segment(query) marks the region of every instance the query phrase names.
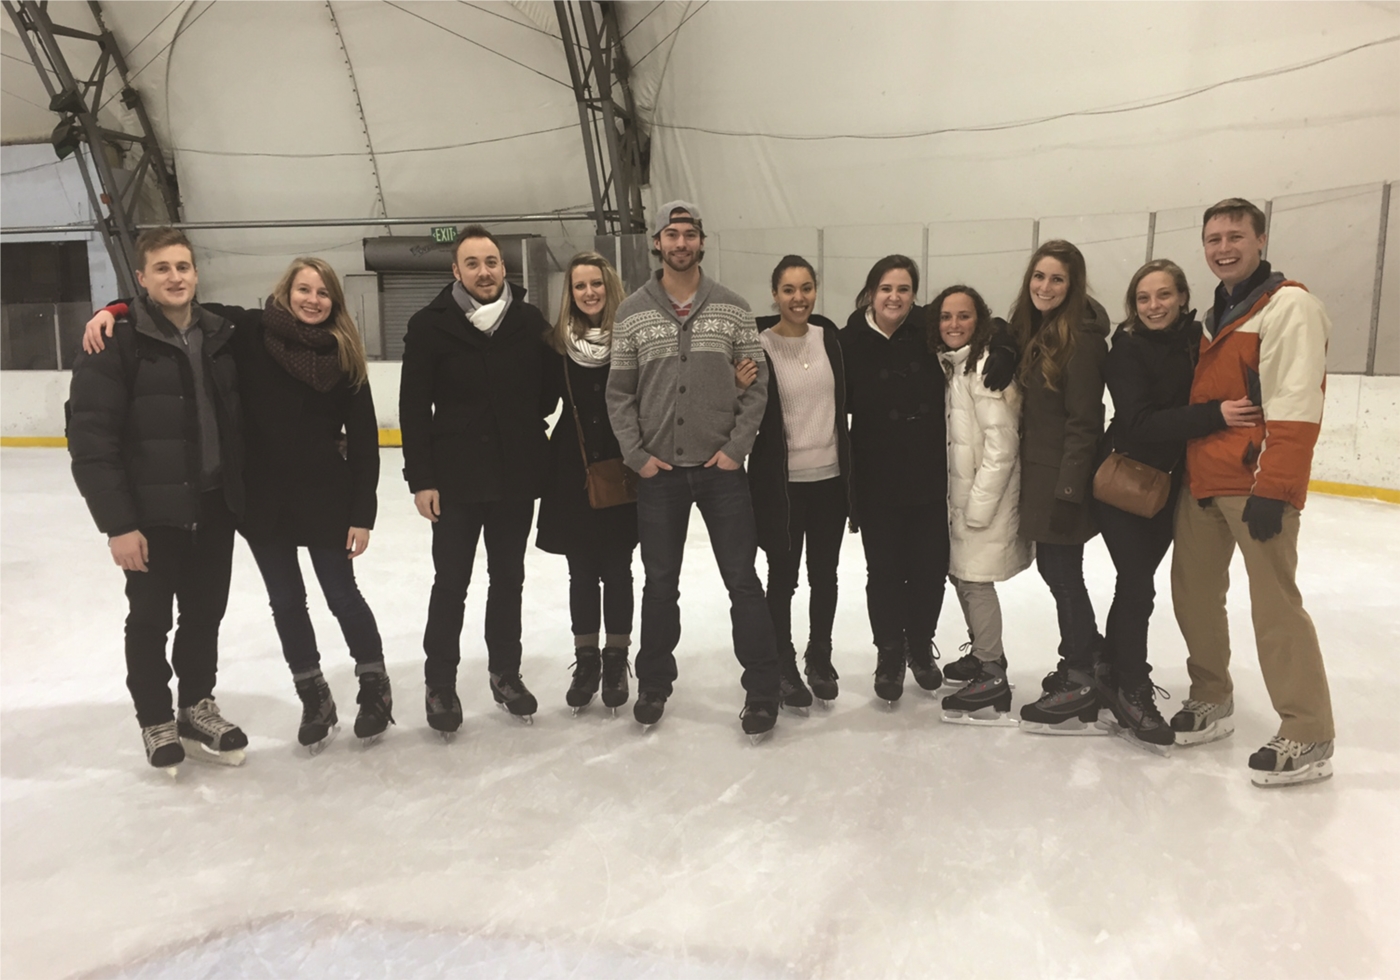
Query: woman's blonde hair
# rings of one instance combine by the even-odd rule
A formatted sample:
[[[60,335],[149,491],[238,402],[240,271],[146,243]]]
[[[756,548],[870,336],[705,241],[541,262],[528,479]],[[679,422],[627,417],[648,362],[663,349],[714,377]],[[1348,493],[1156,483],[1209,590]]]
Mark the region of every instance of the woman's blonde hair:
[[[274,305],[294,316],[290,299],[290,292],[297,274],[304,269],[310,269],[320,277],[332,301],[331,313],[323,325],[337,340],[339,360],[352,389],[359,389],[367,380],[367,360],[362,339],[355,323],[347,311],[344,293],[339,277],[328,263],[316,257],[297,257],[288,267],[273,289],[272,298]]]
[[[551,334],[551,345],[561,353],[567,351],[571,337],[581,337],[592,327],[601,328],[606,333],[611,334],[617,309],[625,297],[621,280],[611,263],[597,251],[585,251],[576,254],[571,260],[566,270],[558,320]],[[575,269],[584,266],[596,267],[600,270],[605,289],[605,301],[596,323],[578,308],[573,298],[572,277]]]
[[[1168,259],[1154,259],[1141,266],[1131,279],[1125,294],[1125,307],[1126,319],[1124,323],[1124,329],[1131,334],[1141,324],[1136,307],[1136,293],[1139,285],[1146,276],[1156,272],[1165,272],[1173,279],[1175,287],[1181,296],[1181,310],[1189,309],[1190,299],[1190,290],[1184,271],[1174,262]]]
[[[1033,253],[1025,272],[1021,289],[1010,313],[1011,328],[1020,352],[1017,379],[1023,388],[1028,388],[1031,375],[1039,369],[1049,390],[1058,391],[1059,380],[1073,353],[1076,331],[1085,320],[1088,309],[1086,263],[1079,249],[1066,240],[1052,240],[1043,244]],[[1065,298],[1058,308],[1043,317],[1038,315],[1031,298],[1030,287],[1036,266],[1046,257],[1053,258],[1065,267],[1069,281]]]

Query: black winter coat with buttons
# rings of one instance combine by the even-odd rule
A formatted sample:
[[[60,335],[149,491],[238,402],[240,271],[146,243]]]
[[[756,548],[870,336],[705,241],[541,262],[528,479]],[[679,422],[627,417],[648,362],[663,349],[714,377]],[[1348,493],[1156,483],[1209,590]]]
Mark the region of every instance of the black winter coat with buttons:
[[[618,549],[630,552],[638,542],[636,503],[594,510],[588,500],[583,454],[587,454],[589,464],[623,455],[611,427],[606,402],[606,390],[610,367],[606,364],[594,367],[582,367],[566,355],[556,355],[569,381],[564,393],[564,405],[549,440],[551,467],[548,485],[540,501],[536,547],[553,554],[591,554]],[[575,406],[583,436],[582,453],[574,417]]]
[[[151,526],[196,527],[199,518],[201,461],[200,428],[192,367],[177,330],[161,317],[135,310],[117,320],[111,340],[97,354],[78,353],[71,382],[68,442],[74,478],[100,531],[112,537]],[[228,508],[237,516],[244,512],[242,424],[237,372],[230,342],[234,333],[228,321],[194,305],[191,329],[204,331],[202,363],[207,390],[215,412],[220,445],[221,483]]]
[[[355,390],[344,377],[327,392],[319,392],[286,371],[267,350],[261,310],[211,304],[206,308],[236,325],[232,345],[237,363],[247,451],[246,471],[247,509],[239,529],[249,541],[287,543],[302,546],[345,548],[349,527],[373,529],[376,517],[379,468],[378,424],[368,381]],[[345,448],[343,456],[338,442],[343,429]]]
[[[853,493],[852,518],[857,524],[860,511],[873,507],[922,505],[946,508],[947,466],[945,399],[945,377],[936,354],[929,350],[926,335],[926,308],[914,306],[905,320],[888,339],[867,324],[865,309],[855,311],[839,334],[846,375],[846,409],[851,414],[850,433],[852,452]]]
[[[450,284],[410,319],[405,339],[400,392],[400,413],[405,477],[412,492],[436,488],[442,505],[537,498],[544,491],[550,467],[545,422],[558,403],[561,381],[559,355],[547,344],[549,326],[538,309],[524,302],[525,289],[511,284],[513,298],[499,326],[490,336],[475,328],[455,300]]]

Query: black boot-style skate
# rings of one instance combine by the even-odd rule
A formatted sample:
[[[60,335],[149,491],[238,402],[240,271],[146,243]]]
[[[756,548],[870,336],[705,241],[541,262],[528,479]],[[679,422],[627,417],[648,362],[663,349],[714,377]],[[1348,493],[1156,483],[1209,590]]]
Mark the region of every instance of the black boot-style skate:
[[[210,697],[201,700],[194,705],[178,710],[178,732],[189,757],[228,766],[241,766],[245,760],[245,750],[248,743],[247,735],[239,728],[223,718],[214,699]]]
[[[602,668],[602,683],[601,698],[604,706],[612,710],[615,717],[618,708],[627,703],[630,696],[629,683],[628,679],[631,673],[626,648],[607,646],[601,652]]]
[[[313,675],[294,680],[295,688],[304,708],[298,731],[298,743],[308,749],[310,755],[317,755],[333,741],[338,730],[338,719],[336,707],[331,691],[321,672],[317,670]]]
[[[533,724],[533,715],[537,709],[537,700],[524,684],[518,672],[513,674],[498,675],[490,674],[490,684],[492,693],[497,705],[525,724]]]
[[[1055,690],[1046,692],[1037,702],[1022,706],[1020,728],[1024,731],[1042,734],[1075,735],[1106,735],[1106,731],[1097,725],[1101,705],[1091,675],[1074,668],[1065,668],[1045,678],[1044,686],[1053,686]]]
[[[436,688],[430,684],[426,687],[425,696],[426,719],[430,728],[438,732],[445,742],[450,742],[458,731],[463,721],[463,713],[461,703],[453,686]]]
[[[566,704],[572,708],[575,716],[592,701],[600,686],[602,667],[602,656],[598,646],[585,646],[575,648],[576,661],[573,670],[573,678],[566,695]]]
[[[804,682],[796,664],[796,650],[790,646],[782,655],[779,670],[779,701],[781,706],[795,711],[804,716],[808,715],[813,701],[813,695]]]
[[[874,689],[878,699],[885,701],[891,709],[902,696],[906,667],[906,655],[904,644],[877,648],[877,665],[874,677]]]
[[[908,664],[911,672],[920,688],[929,692],[937,691],[943,684],[943,676],[936,662],[939,657],[931,640],[922,639],[916,640],[907,640]]]
[[[667,696],[656,692],[640,691],[634,707],[634,718],[642,726],[644,733],[660,721],[664,712]]]
[[[754,745],[758,744],[770,735],[776,723],[780,702],[764,699],[747,699],[740,716],[742,729]]]
[[[355,735],[362,740],[362,745],[367,748],[377,742],[390,724],[395,724],[392,714],[392,695],[390,681],[386,672],[381,668],[367,670],[359,675],[359,691],[357,697],[359,708],[354,724]]]
[[[996,661],[980,662],[981,672],[968,680],[961,690],[942,699],[942,720],[949,723],[986,726],[1017,727],[1017,720],[1010,715],[1012,695],[1005,671],[1003,657]]]
[[[179,737],[177,723],[172,720],[142,728],[142,737],[149,764],[153,767],[164,770],[172,779],[178,775],[178,767],[187,757]]]
[[[1164,699],[1170,696],[1168,692],[1156,687],[1149,680],[1127,688],[1120,687],[1115,690],[1111,699],[1106,702],[1112,713],[1113,722],[1099,723],[1109,731],[1145,748],[1163,754],[1175,743],[1175,734],[1158,709],[1153,696],[1159,692]]]
[[[839,694],[838,675],[832,664],[832,648],[829,641],[822,643],[810,642],[804,654],[804,667],[806,679],[813,695],[822,707],[829,708],[831,703]]]

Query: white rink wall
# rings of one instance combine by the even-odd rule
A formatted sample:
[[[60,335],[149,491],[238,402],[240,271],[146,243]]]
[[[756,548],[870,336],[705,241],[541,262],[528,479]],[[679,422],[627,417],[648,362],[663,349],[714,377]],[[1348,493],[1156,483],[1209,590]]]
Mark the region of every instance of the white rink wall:
[[[1318,480],[1400,490],[1400,377],[1373,377],[1334,374],[1329,378],[1322,434],[1314,459],[1313,479]],[[68,394],[70,372],[14,371],[0,373],[0,435],[7,437],[54,437],[63,435],[63,406]],[[380,429],[398,429],[399,362],[372,362],[368,367]]]

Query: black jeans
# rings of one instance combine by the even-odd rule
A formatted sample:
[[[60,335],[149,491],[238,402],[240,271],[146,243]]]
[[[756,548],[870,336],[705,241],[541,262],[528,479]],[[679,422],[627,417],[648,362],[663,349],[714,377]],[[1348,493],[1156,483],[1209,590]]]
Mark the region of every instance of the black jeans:
[[[281,642],[284,656],[293,674],[299,674],[316,669],[321,663],[314,632],[308,611],[306,592],[298,555],[299,548],[291,543],[250,541],[249,545],[267,588],[275,626]],[[329,609],[336,618],[353,659],[358,664],[383,664],[382,642],[374,616],[359,590],[355,580],[352,561],[344,548],[307,547],[311,562]]]
[[[905,506],[868,505],[860,511],[860,530],[867,563],[867,604],[874,642],[881,649],[902,646],[906,636],[912,644],[931,642],[940,617],[950,552],[946,503]]]
[[[1083,574],[1083,545],[1065,545],[1036,542],[1036,563],[1038,572],[1049,587],[1055,601],[1060,634],[1059,655],[1065,666],[1089,673],[1093,670],[1095,655],[1102,643]]]
[[[634,605],[632,566],[632,548],[612,545],[600,549],[568,553],[567,558],[570,580],[569,594],[572,631],[575,636],[591,636],[599,633],[605,623],[607,634],[624,635],[632,632]]]
[[[124,632],[128,688],[133,698],[138,722],[143,727],[170,721],[173,717],[169,687],[172,671],[177,680],[178,707],[188,707],[213,694],[217,670],[219,628],[227,605],[233,553],[234,519],[227,508],[221,488],[201,494],[199,521],[194,529],[156,526],[141,529],[148,542],[147,572],[125,571],[129,611]],[[166,657],[166,641],[172,625],[172,601],[178,603],[179,614],[168,663]]]
[[[773,627],[755,566],[757,547],[755,526],[747,477],[743,469],[728,471],[715,467],[679,467],[639,481],[638,521],[641,555],[645,569],[640,644],[635,663],[639,691],[669,696],[678,673],[674,653],[680,638],[679,582],[692,504],[698,507],[706,525],[719,571],[729,594],[733,647],[743,670],[741,680],[747,694],[756,699],[777,700],[778,676]]]
[[[455,686],[466,595],[470,583],[479,540],[484,536],[489,578],[484,627],[489,673],[504,675],[519,673],[521,658],[521,607],[524,577],[524,556],[534,510],[533,499],[442,505],[438,520],[432,526],[432,553],[435,573],[424,636],[425,680],[430,687],[443,688]]]
[[[791,605],[798,582],[805,537],[807,548],[807,574],[810,593],[809,608],[809,643],[830,647],[838,596],[838,567],[841,544],[846,525],[847,507],[845,484],[840,477],[816,482],[787,484],[790,548],[784,552],[768,552],[767,603],[774,627],[777,649],[785,653],[792,648]]]
[[[1155,592],[1154,575],[1173,540],[1173,523],[1177,495],[1174,491],[1163,510],[1153,518],[1143,518],[1095,500],[1093,513],[1117,572],[1114,597],[1106,622],[1105,658],[1115,666],[1120,687],[1129,689],[1147,682],[1151,672],[1147,647],[1149,621],[1154,608]]]

